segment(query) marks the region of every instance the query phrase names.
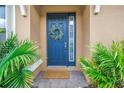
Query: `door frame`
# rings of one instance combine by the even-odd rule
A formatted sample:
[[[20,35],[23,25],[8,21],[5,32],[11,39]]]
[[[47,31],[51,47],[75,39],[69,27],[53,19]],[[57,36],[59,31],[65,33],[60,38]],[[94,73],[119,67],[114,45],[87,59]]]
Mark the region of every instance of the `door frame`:
[[[74,56],[75,59],[74,62],[70,62],[68,61],[67,65],[64,66],[57,66],[57,67],[68,67],[68,66],[76,66],[76,61],[78,60],[76,59],[76,33],[77,31],[76,31],[76,12],[50,12],[51,13],[47,12],[47,14],[46,14],[46,38],[47,40],[46,40],[47,43],[46,44],[47,44],[46,48],[47,47],[46,51],[47,51],[47,60],[46,61],[47,61],[47,63],[46,64],[47,66],[50,66],[50,65],[48,65],[48,35],[47,32],[48,32],[48,14],[68,14],[69,15],[69,14],[74,14],[74,17],[75,19],[74,19],[74,30],[75,30],[75,33],[74,33],[74,42],[75,42],[75,44],[74,44],[74,49],[75,49],[74,54],[75,56]],[[54,65],[53,65],[54,68]],[[56,64],[55,67],[56,67]],[[69,53],[69,51],[68,52]],[[68,55],[70,55],[68,54]],[[69,58],[69,56],[68,57]],[[69,22],[69,21],[68,21]],[[68,38],[69,39],[69,38]],[[52,67],[52,66],[51,66]]]

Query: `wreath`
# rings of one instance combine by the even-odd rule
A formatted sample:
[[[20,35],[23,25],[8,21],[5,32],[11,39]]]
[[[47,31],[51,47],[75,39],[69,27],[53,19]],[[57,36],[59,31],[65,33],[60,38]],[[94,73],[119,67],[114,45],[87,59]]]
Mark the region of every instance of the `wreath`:
[[[63,35],[63,31],[62,31],[57,27],[55,28],[53,28],[49,33],[50,37],[55,40],[61,40],[61,38],[62,38],[64,34]]]

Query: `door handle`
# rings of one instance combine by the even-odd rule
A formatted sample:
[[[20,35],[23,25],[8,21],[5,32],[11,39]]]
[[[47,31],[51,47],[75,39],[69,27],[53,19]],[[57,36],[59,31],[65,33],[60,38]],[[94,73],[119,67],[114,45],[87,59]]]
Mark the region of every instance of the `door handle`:
[[[64,47],[66,50],[67,46],[67,42],[64,42]]]

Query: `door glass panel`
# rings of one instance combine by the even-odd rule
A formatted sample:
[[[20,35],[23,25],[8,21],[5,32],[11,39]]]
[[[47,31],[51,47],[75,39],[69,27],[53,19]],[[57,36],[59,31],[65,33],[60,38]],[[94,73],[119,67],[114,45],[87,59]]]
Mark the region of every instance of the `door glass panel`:
[[[5,12],[5,6],[4,5],[0,5],[0,41],[2,41],[6,39],[6,25]]]
[[[74,28],[75,30],[74,25],[74,16],[69,16],[69,62],[74,62],[75,58],[74,60],[74,53],[75,55],[74,50],[75,52],[74,47]]]

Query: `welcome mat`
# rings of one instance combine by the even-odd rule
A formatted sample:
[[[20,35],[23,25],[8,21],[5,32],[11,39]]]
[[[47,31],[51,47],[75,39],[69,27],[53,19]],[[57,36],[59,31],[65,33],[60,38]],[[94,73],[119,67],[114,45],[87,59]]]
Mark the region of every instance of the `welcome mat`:
[[[69,79],[70,77],[70,71],[69,73],[68,69],[61,69],[55,68],[57,69],[47,69],[44,73],[44,74],[41,79]]]

